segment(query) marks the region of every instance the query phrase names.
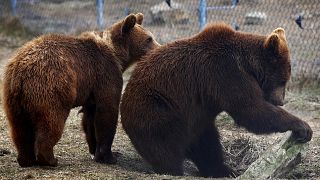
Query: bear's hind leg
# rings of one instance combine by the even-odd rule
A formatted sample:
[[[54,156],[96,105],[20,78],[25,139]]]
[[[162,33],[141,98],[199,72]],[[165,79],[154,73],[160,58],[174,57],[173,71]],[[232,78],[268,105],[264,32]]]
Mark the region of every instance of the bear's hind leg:
[[[155,173],[172,175],[179,176],[183,176],[183,163],[185,159],[185,152],[187,135],[183,124],[181,124],[181,120],[173,113],[167,112],[160,108],[156,108],[158,109],[146,111],[145,115],[138,119],[134,119],[133,123],[134,122],[145,122],[149,121],[143,118],[153,119],[151,123],[146,123],[144,127],[131,126],[130,124],[126,124],[125,128],[127,133],[129,136],[132,143],[138,152],[152,167]],[[159,113],[151,113],[155,111]],[[163,115],[160,118],[159,114]]]
[[[111,150],[112,145],[116,131],[118,120],[119,107],[121,95],[121,91],[122,85],[121,87],[119,83],[119,87],[115,88],[114,89],[110,87],[106,88],[97,88],[97,91],[94,92],[95,106],[94,127],[95,133],[96,143],[95,158],[94,156],[95,161],[100,163],[115,164],[117,160],[115,155]]]
[[[19,165],[22,167],[28,167],[36,165],[36,158],[34,150],[34,143],[35,139],[34,134],[34,128],[31,123],[30,119],[27,119],[27,116],[20,114],[22,113],[17,113],[11,118],[8,116],[10,124],[11,130],[11,135],[18,152],[18,156],[17,160]]]
[[[39,113],[36,117],[36,122],[37,122],[36,126],[35,143],[35,148],[37,161],[38,165],[43,166],[57,166],[57,160],[54,156],[53,152],[53,148],[62,136],[64,125],[69,113],[69,109],[68,111],[64,110],[58,110],[48,109],[48,111],[46,112],[42,112],[41,115]]]
[[[96,150],[96,140],[94,124],[95,110],[95,105],[87,105],[83,106],[81,111],[83,114],[82,120],[82,124],[86,139],[87,143],[89,147],[89,152],[94,155]]]
[[[185,158],[183,149],[180,143],[184,140],[179,141],[179,140],[174,138],[166,139],[167,138],[162,139],[158,137],[152,137],[155,136],[162,136],[156,133],[152,136],[148,136],[152,134],[145,134],[145,136],[141,137],[134,136],[130,136],[131,141],[138,152],[143,158],[147,162],[151,165],[155,173],[159,174],[163,174],[179,176],[183,176],[183,163]],[[137,132],[132,132],[135,134]],[[155,132],[157,131],[152,131]]]
[[[164,152],[166,151],[161,152],[160,147],[157,151],[158,154],[153,154],[153,158],[148,158],[149,160],[149,162],[152,166],[153,170],[158,174],[164,174],[176,176],[182,176],[183,174],[183,164],[184,158],[182,154],[178,152]]]
[[[116,130],[118,119],[118,103],[112,103],[106,104],[108,103],[104,104],[100,104],[96,106],[96,112],[94,120],[95,133],[96,139],[95,160],[97,162],[102,163],[113,164],[117,161],[111,150],[112,145]]]
[[[219,135],[216,128],[212,124],[212,127],[207,128],[199,137],[193,144],[191,144],[187,151],[187,157],[193,161],[199,170],[200,176],[207,177],[236,177],[237,173],[230,168],[226,165],[225,165],[223,161],[223,157],[222,146],[219,140]]]

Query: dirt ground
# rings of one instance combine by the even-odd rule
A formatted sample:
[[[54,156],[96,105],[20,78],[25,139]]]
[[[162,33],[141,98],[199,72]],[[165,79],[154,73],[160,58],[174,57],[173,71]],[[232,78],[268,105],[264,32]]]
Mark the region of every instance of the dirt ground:
[[[17,154],[10,138],[7,121],[2,108],[0,108],[0,179],[201,179],[195,176],[197,170],[191,162],[185,161],[185,176],[176,177],[154,174],[150,166],[144,162],[134,149],[122,128],[120,120],[112,150],[121,153],[116,165],[107,165],[95,163],[89,153],[80,124],[81,116],[78,112],[78,107],[72,110],[66,123],[63,136],[55,148],[55,154],[59,162],[58,168],[42,168],[38,167],[26,168],[20,168],[16,161]],[[282,178],[295,179],[320,179],[320,89],[304,89],[300,92],[293,90],[287,92],[285,109],[309,123],[314,131],[313,138],[309,143],[309,148],[300,164]],[[76,1],[68,1],[64,6],[71,5],[67,11],[56,4],[47,5],[45,0],[35,7],[30,3],[20,13],[24,14],[23,21],[33,27],[37,27],[45,32],[58,32],[70,34],[75,34],[81,31],[91,29],[95,26],[94,8],[92,8],[92,2],[86,1],[80,5],[74,5]],[[251,163],[259,157],[277,138],[281,138],[283,134],[262,135],[258,136],[250,133],[245,130],[234,125],[230,117],[223,113],[218,117],[217,124],[219,128],[225,153],[226,162],[238,172],[243,173]],[[292,41],[293,57],[312,59],[319,58],[319,24],[315,23],[320,14],[314,14],[306,19],[308,28],[314,27],[316,30],[310,28],[307,35],[298,29],[294,29],[295,24],[284,20],[289,17],[280,17],[282,12],[287,15],[297,13],[297,8],[310,14],[320,5],[316,0],[311,0],[302,6],[296,5],[296,1],[289,0],[287,4],[281,3],[273,9],[268,9],[268,13],[276,11],[275,15],[280,20],[276,24],[273,18],[264,26],[255,27],[243,26],[243,19],[239,21],[240,27],[245,31],[267,33],[281,21],[288,30],[288,36]],[[196,18],[192,18],[190,25],[170,26],[148,26],[162,44],[180,37],[188,36],[198,31],[197,25],[189,26],[197,23]],[[114,6],[107,6],[106,18],[107,17],[106,25],[110,25],[117,19],[123,17],[123,7],[130,7],[132,11],[144,11],[156,2],[156,0],[139,0],[139,5],[125,1],[110,0],[111,4],[118,4]],[[2,74],[4,65],[15,50],[28,40],[6,34],[2,32],[0,26],[0,74]],[[256,0],[247,0],[251,4],[231,13],[222,11],[217,13],[210,12],[208,15],[212,21],[223,20],[229,22],[238,14],[243,14],[250,9],[263,10],[264,4],[260,3],[253,5]],[[217,1],[210,1],[209,5],[224,5],[222,0]],[[69,24],[71,15],[67,13],[74,13],[73,24]],[[283,6],[288,6],[287,10],[283,12],[278,11]],[[190,1],[193,7],[197,8],[197,1]],[[129,75],[125,72],[124,79],[128,81]],[[150,17],[146,16],[146,23],[150,24]],[[270,5],[279,2],[271,0]],[[39,16],[42,12],[46,12],[45,16]],[[172,28],[176,28],[176,32],[172,34]],[[191,10],[195,14],[196,8]],[[51,16],[58,17],[53,20]],[[307,51],[308,47],[312,51]]]

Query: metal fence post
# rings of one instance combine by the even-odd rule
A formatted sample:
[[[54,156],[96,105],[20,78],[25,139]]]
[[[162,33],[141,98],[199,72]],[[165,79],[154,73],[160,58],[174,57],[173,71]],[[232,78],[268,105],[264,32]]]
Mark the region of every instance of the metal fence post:
[[[232,6],[236,6],[239,1],[240,0],[232,0]]]
[[[127,16],[130,14],[130,11],[128,7],[126,7],[124,11],[124,15]]]
[[[104,27],[104,0],[96,0],[97,16],[97,21],[98,27],[101,31]]]
[[[10,5],[11,3],[11,11],[13,16],[16,16],[17,14],[16,10],[17,0],[11,0]]]
[[[199,26],[200,30],[202,30],[206,23],[207,19],[207,5],[206,0],[199,0]]]

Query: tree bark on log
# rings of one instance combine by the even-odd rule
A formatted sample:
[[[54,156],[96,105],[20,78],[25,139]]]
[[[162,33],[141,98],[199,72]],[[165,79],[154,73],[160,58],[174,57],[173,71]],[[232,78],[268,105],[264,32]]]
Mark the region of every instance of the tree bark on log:
[[[305,154],[308,147],[308,143],[304,144],[298,143],[291,137],[291,133],[287,132],[283,138],[279,138],[272,146],[254,162],[250,165],[248,169],[240,176],[236,179],[266,179],[279,178],[292,170],[295,166],[301,162],[301,157]]]

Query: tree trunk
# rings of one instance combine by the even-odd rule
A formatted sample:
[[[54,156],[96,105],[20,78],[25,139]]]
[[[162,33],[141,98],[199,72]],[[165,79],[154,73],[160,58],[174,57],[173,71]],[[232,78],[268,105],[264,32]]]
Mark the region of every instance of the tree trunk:
[[[290,136],[291,132],[287,132],[283,137],[278,139],[271,147],[254,162],[250,165],[248,169],[240,176],[236,179],[270,179],[279,178],[287,173],[292,170],[294,166],[295,166],[301,162],[301,156],[305,154],[309,144],[299,144]]]

